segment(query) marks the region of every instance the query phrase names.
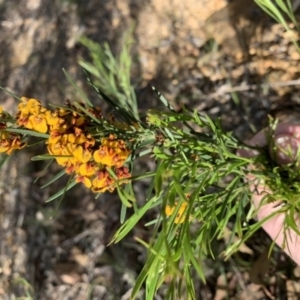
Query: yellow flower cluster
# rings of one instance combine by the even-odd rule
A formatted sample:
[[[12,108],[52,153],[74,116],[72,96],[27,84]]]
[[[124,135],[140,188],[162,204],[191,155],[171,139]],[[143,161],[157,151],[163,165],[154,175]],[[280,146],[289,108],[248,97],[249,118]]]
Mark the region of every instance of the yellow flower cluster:
[[[24,148],[26,145],[26,143],[22,142],[21,136],[12,132],[8,132],[6,129],[7,127],[5,123],[0,123],[0,153],[5,153],[9,155],[15,150]],[[6,115],[6,114],[1,106],[0,107],[0,117],[4,119],[5,119]]]
[[[18,106],[17,124],[26,128],[34,130],[42,133],[46,133],[48,129],[48,124],[49,126],[48,119],[51,123],[51,112],[44,108],[38,100],[34,99],[30,99],[23,97],[22,96],[21,101],[21,102]]]
[[[125,183],[131,175],[128,169],[123,166],[131,152],[126,146],[124,140],[118,140],[116,136],[112,134],[108,137],[97,142],[90,131],[91,119],[87,116],[78,111],[78,109],[70,104],[65,109],[59,108],[54,111],[48,110],[41,105],[39,100],[22,97],[21,102],[18,107],[17,124],[31,130],[49,134],[50,136],[47,142],[47,148],[49,153],[54,156],[58,164],[65,168],[66,173],[70,174],[74,173],[76,182],[81,182],[94,192],[103,192],[107,190],[112,192],[115,188],[116,182],[107,171],[107,167],[113,168],[117,178],[123,180],[119,183]],[[100,109],[94,108],[88,108],[89,113],[98,118],[102,118]]]
[[[183,223],[185,220],[185,211],[188,205],[188,202],[184,201],[180,206],[178,210],[177,214],[175,218],[174,223],[179,224]],[[175,204],[172,208],[170,205],[166,205],[165,212],[166,216],[171,216],[177,208],[178,203],[176,201]]]

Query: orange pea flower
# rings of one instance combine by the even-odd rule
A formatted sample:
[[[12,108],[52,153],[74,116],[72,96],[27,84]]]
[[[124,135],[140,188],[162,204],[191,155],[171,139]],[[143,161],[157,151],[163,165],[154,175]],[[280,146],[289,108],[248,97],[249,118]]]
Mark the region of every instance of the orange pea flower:
[[[85,149],[84,150],[82,146],[78,146],[74,149],[73,154],[74,156],[79,162],[84,163],[88,162],[92,157],[92,156],[91,152]]]
[[[75,178],[76,183],[77,182],[82,182],[87,188],[91,188],[92,186],[91,180],[88,177],[79,175]]]
[[[100,171],[96,172],[96,176],[92,182],[92,190],[93,192],[102,193],[106,191],[107,190],[111,192],[115,189],[115,186],[111,185],[114,183],[114,179],[110,177],[109,173],[105,170]]]
[[[49,110],[48,109],[45,113],[45,119],[48,125],[52,126],[59,125],[60,121],[60,118],[59,118],[57,113],[56,112],[52,112]]]
[[[9,155],[15,150],[24,148],[26,145],[27,144],[21,141],[21,137],[9,132],[4,131],[0,133],[0,153],[5,153],[8,155]]]
[[[81,164],[79,168],[78,172],[80,175],[89,177],[94,175],[95,173],[95,165],[92,163],[83,163],[85,164]]]
[[[34,130],[42,133],[46,133],[48,129],[47,123],[44,115],[43,114],[39,114],[37,115],[30,115],[28,121],[24,126],[29,129],[33,129]]]
[[[114,157],[115,153],[112,148],[109,148],[105,146],[100,146],[98,150],[94,152],[93,156],[95,161],[98,163],[100,163],[107,166],[113,166],[114,164]]]

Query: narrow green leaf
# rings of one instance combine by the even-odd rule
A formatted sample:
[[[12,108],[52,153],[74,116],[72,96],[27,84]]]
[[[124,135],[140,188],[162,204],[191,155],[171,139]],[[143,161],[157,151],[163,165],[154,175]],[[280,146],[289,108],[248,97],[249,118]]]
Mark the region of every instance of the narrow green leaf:
[[[6,89],[1,86],[0,87],[1,91],[2,90],[7,94],[20,101],[21,101],[21,98],[17,96],[13,93]]]
[[[116,188],[117,187],[118,194],[123,204],[124,205],[128,207],[132,207],[132,205],[128,200],[128,199],[124,193],[124,191],[120,188],[118,184],[117,184]]]
[[[24,129],[6,128],[8,129],[4,129],[9,132],[19,133],[23,135],[26,135],[38,137],[47,139],[51,136],[49,134],[43,133],[38,132]]]
[[[44,174],[45,174],[45,172],[49,167],[53,161],[54,160],[50,160],[44,169],[43,169],[41,173]],[[41,177],[42,176],[38,176],[35,180],[34,183],[36,183]]]
[[[156,170],[156,174],[154,180],[154,187],[157,193],[159,193],[161,191],[162,185],[162,174],[165,170],[165,167],[163,162],[160,162]]]
[[[146,223],[146,224],[143,225],[146,227],[148,227],[154,225],[158,223],[159,219],[155,219],[151,221]]]
[[[31,158],[32,162],[33,161],[49,160],[59,157],[73,157],[69,155],[67,156],[67,155],[65,156],[57,156],[45,154],[43,155],[38,155]]]
[[[127,220],[125,222],[118,230],[115,234],[110,244],[112,243],[116,243],[123,239],[132,229],[136,224],[150,208],[152,208],[160,204],[160,202],[156,200],[159,198],[155,196],[152,198],[142,207],[131,217]]]
[[[72,104],[82,111],[87,115],[93,120],[97,123],[100,124],[101,124],[101,121],[98,119],[86,109],[78,103],[76,102],[75,102]]]
[[[174,109],[164,96],[153,86],[152,85],[152,90],[155,92],[159,99],[170,111],[174,111]]]
[[[126,218],[127,206],[122,203],[120,215],[120,223],[123,224]]]
[[[29,144],[28,145],[27,143],[26,148],[32,147],[36,145],[41,143],[45,143],[45,139],[43,138],[39,140],[34,142],[35,143]]]
[[[132,291],[131,298],[132,299],[133,299],[137,296],[138,292],[148,276],[152,273],[151,271],[153,270],[154,264],[157,257],[152,253],[151,254],[144,265],[144,266],[138,277],[135,282],[135,284]],[[158,253],[161,253],[156,249],[160,249],[163,244],[163,236],[161,235],[160,234],[155,244],[155,248]]]
[[[127,199],[132,202],[136,202],[136,199],[134,193],[133,195],[133,190],[129,190],[126,188],[130,186],[130,183],[126,183],[126,185],[124,189],[122,191],[124,195],[126,198]],[[120,180],[119,178],[119,181],[122,181],[122,179]]]
[[[54,200],[64,194],[66,194],[64,193],[74,187],[74,186],[78,183],[74,180],[70,182],[67,186],[56,193],[49,198],[44,202],[47,202],[45,203],[50,202]]]
[[[51,178],[51,180],[49,181],[40,188],[42,189],[48,186],[60,178],[64,175],[66,174],[65,171],[66,170],[61,170],[61,171]]]
[[[5,123],[12,123],[12,124],[16,123],[16,120],[9,116],[10,117],[4,118],[0,118],[0,122]]]
[[[74,88],[78,93],[82,99],[88,106],[93,107],[93,105],[89,100],[85,93],[80,89],[72,78],[69,74],[65,69],[63,69],[63,73],[64,73],[68,81]]]

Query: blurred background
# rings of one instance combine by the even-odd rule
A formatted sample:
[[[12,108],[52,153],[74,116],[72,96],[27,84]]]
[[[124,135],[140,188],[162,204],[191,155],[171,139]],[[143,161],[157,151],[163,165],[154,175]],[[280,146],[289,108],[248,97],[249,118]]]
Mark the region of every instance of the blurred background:
[[[271,111],[281,111],[282,121],[299,108],[299,54],[291,41],[291,35],[262,11],[253,0],[143,0],[0,0],[0,85],[19,96],[34,97],[45,103],[63,104],[66,99],[77,99],[74,90],[63,73],[62,68],[68,71],[78,86],[86,92],[92,102],[106,108],[97,95],[86,82],[86,76],[77,62],[83,58],[88,60],[88,50],[78,41],[83,35],[98,43],[108,42],[114,54],[120,53],[126,36],[131,30],[133,39],[131,53],[133,62],[132,78],[141,111],[157,106],[157,100],[151,89],[154,85],[178,110],[183,105],[206,113],[213,118],[220,118],[225,129],[233,132],[238,138],[245,139],[264,126]],[[147,240],[152,234],[142,226],[147,220],[143,220],[138,228],[119,244],[106,247],[119,225],[120,203],[116,194],[105,194],[97,199],[81,185],[69,192],[62,203],[44,203],[47,198],[65,185],[67,180],[60,180],[44,190],[39,188],[59,171],[59,167],[51,167],[46,174],[42,173],[45,164],[29,160],[42,148],[34,147],[16,154],[0,170],[0,299],[26,299],[87,299],[129,299],[132,287],[145,259],[146,251],[132,239],[135,234]],[[198,283],[197,290],[200,299],[290,299],[300,291],[299,281],[300,270],[277,249],[268,263],[266,257],[269,241],[264,232],[259,232],[236,256],[226,262],[218,258],[204,261],[207,284]],[[15,112],[17,101],[1,91],[0,103],[8,112]],[[142,202],[146,183],[136,184],[137,197]],[[295,0],[293,4],[296,17],[300,16],[300,2]],[[148,169],[153,166],[146,160],[141,163],[141,168]],[[221,241],[214,246],[221,251],[223,246]],[[292,35],[298,36],[291,24]],[[156,299],[165,299],[159,293]],[[33,183],[40,174],[42,179]]]

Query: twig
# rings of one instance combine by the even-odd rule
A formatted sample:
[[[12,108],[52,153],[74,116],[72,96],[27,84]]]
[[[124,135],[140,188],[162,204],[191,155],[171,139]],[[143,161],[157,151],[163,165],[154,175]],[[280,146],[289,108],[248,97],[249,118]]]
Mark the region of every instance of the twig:
[[[298,80],[283,81],[268,83],[258,84],[254,84],[248,85],[244,84],[239,86],[233,86],[233,87],[227,84],[226,84],[222,86],[215,92],[208,95],[201,96],[201,98],[208,100],[210,100],[218,96],[221,96],[225,94],[236,92],[240,92],[259,89],[262,88],[273,87],[280,87],[291,86],[300,85],[300,79],[296,79]],[[199,105],[203,107],[203,104]]]

